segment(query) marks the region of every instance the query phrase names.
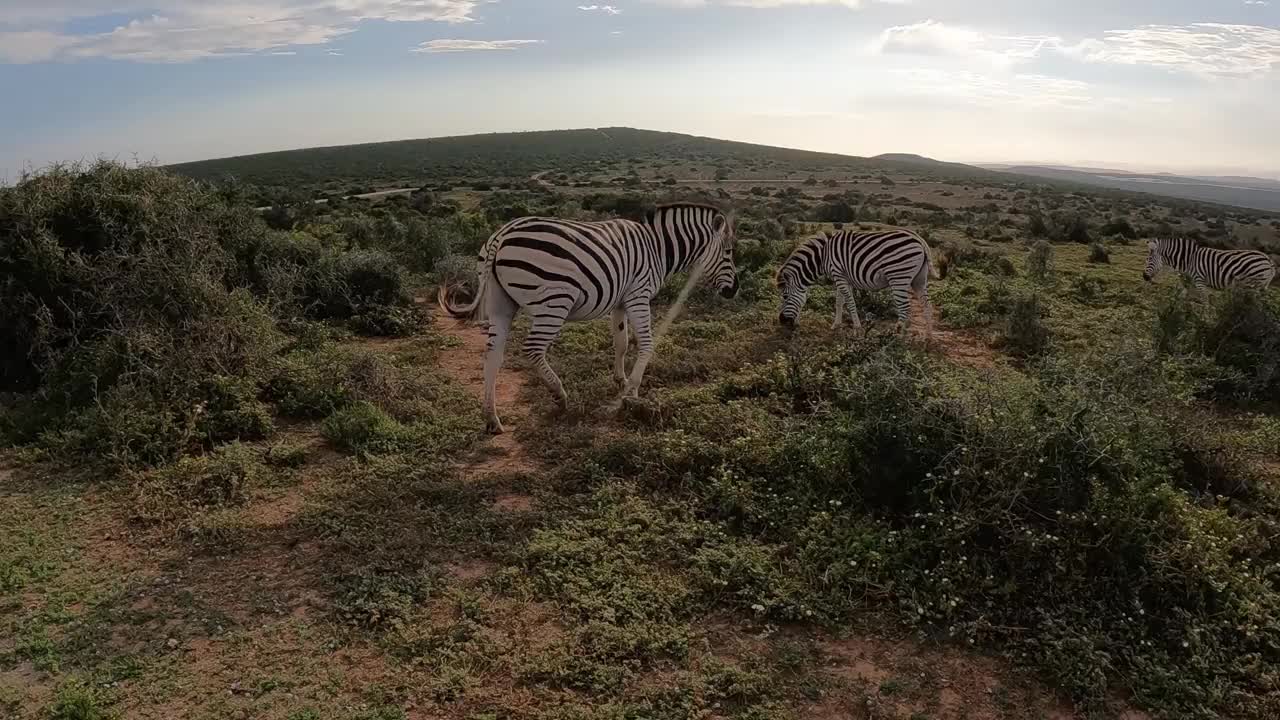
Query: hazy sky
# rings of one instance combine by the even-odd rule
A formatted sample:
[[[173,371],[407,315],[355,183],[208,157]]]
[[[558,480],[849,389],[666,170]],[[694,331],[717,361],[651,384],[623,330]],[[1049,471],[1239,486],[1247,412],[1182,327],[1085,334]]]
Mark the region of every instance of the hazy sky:
[[[27,165],[102,155],[169,162],[297,147],[481,132],[623,125],[846,153],[916,152],[954,161],[1033,161],[1280,175],[1280,0],[611,0],[612,4],[550,0],[0,0],[0,181]]]

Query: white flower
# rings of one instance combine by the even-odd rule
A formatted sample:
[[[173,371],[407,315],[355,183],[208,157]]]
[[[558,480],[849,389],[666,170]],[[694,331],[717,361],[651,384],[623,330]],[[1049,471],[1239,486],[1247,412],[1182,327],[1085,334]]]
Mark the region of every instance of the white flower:
[[[765,612],[765,607],[760,604],[753,604],[751,607],[754,612],[761,613]]]

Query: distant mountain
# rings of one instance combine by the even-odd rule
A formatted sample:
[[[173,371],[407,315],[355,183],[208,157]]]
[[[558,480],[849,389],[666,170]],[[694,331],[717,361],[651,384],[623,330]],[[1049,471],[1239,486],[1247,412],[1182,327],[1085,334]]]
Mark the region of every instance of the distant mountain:
[[[1167,173],[1137,173],[1128,171],[1064,166],[1033,165],[981,164],[983,168],[1005,172],[1094,186],[1150,193],[1166,196],[1269,211],[1280,211],[1280,182],[1266,178],[1215,176],[1184,176]]]
[[[943,161],[912,153],[885,153],[874,156],[870,159],[881,161],[932,167],[941,169],[956,170],[971,172],[980,172],[987,168],[980,166],[954,162]]]

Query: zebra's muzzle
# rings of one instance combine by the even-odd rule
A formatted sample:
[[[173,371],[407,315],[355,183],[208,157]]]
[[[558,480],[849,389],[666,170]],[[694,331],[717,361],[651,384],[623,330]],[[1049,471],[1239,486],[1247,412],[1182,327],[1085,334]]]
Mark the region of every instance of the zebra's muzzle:
[[[796,325],[796,318],[781,314],[778,319],[779,324],[788,329],[794,329]]]
[[[1148,273],[1144,273],[1143,276],[1143,280],[1146,282],[1150,282],[1153,280],[1152,275]]]
[[[734,298],[738,292],[739,288],[739,283],[736,276],[731,286],[721,289],[720,293],[724,298],[729,299]]]

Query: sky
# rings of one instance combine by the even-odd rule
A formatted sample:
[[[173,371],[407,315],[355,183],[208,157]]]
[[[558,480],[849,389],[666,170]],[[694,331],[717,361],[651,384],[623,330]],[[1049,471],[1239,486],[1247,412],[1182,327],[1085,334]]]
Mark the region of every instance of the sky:
[[[607,0],[257,0],[0,0],[0,182],[52,162],[106,157],[166,163],[292,148],[487,132],[627,126],[858,155],[905,151],[963,162],[1044,162],[1135,169],[1280,177],[1280,0]]]

